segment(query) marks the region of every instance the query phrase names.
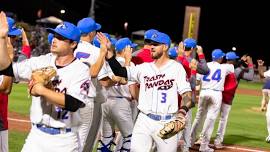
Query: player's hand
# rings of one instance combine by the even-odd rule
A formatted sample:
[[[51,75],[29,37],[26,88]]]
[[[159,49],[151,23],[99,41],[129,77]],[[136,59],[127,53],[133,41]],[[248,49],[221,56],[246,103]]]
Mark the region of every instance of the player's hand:
[[[198,61],[196,59],[192,59],[189,65],[189,66],[191,69],[192,70],[197,70]]]
[[[1,11],[0,16],[0,38],[6,38],[8,34],[8,29],[9,31],[8,26],[6,15],[3,11]]]
[[[199,45],[196,46],[196,51],[198,55],[204,54],[203,53],[203,48]]]
[[[132,58],[132,50],[133,50],[129,45],[124,49],[125,53],[124,51],[125,65],[128,66],[129,66],[130,62]]]
[[[34,81],[30,81],[28,84],[28,88],[31,89],[29,91],[30,95],[37,97],[40,96],[41,92],[42,92],[43,88],[45,88],[43,84],[41,83],[35,83]]]
[[[263,66],[264,65],[264,61],[260,59],[258,61],[257,59],[258,66]]]
[[[181,41],[178,46],[178,56],[183,56],[184,54],[184,45],[182,41]]]
[[[111,46],[111,42],[109,40],[102,32],[98,32],[97,35],[98,40],[100,43],[100,53],[104,54],[105,55],[106,55]]]

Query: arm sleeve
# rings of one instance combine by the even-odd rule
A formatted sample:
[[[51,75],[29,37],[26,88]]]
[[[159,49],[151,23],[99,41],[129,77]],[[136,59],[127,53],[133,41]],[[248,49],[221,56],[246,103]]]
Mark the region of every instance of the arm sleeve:
[[[125,78],[129,77],[127,75],[127,71],[125,67],[122,67],[120,63],[115,59],[115,56],[107,60],[107,61],[109,64],[113,72],[116,76],[120,76]]]
[[[22,53],[25,54],[27,58],[30,58],[31,54],[31,47],[27,45],[24,45],[22,48]]]
[[[199,73],[205,75],[209,73],[209,69],[207,65],[207,63],[203,54],[201,55],[199,55],[199,61],[197,71]]]
[[[178,66],[177,75],[177,81],[176,81],[178,89],[179,94],[182,95],[184,92],[191,91],[190,83],[187,80],[187,76],[185,71],[182,65],[178,64],[181,66]]]
[[[85,105],[83,102],[69,95],[65,94],[65,107],[64,109],[69,111],[74,112],[78,110],[80,108],[84,107]]]
[[[248,70],[248,72],[244,72],[242,78],[242,79],[252,81],[254,76],[254,71],[253,67],[249,67]]]

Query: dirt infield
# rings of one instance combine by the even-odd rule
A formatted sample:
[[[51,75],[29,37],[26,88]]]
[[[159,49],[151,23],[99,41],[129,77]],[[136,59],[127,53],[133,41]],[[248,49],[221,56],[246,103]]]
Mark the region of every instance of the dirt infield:
[[[19,114],[13,112],[9,112],[8,115],[9,130],[14,130],[24,132],[29,132],[30,128],[31,128],[31,124],[29,118],[29,117],[19,115]]]
[[[249,89],[245,89],[241,88],[240,90],[239,87],[236,91],[236,94],[250,95],[257,96],[261,96],[262,95],[261,90]]]

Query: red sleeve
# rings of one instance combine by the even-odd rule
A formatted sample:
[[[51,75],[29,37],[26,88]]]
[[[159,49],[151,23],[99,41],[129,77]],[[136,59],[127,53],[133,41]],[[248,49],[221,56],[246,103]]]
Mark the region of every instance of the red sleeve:
[[[204,54],[200,54],[198,55],[199,59],[205,59],[205,58]]]
[[[26,55],[27,58],[30,58],[31,54],[31,47],[29,46],[23,46],[22,49],[22,53]]]

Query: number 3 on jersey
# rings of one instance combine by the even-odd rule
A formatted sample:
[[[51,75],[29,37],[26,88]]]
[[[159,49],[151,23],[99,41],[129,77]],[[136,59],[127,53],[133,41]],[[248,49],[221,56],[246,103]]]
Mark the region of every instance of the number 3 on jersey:
[[[211,74],[210,70],[208,74],[203,76],[203,81],[208,81],[208,82],[212,80],[218,81],[218,83],[221,79],[221,69],[217,69],[212,75],[209,74]]]
[[[166,99],[167,95],[166,93],[161,93],[162,97],[160,98],[162,98],[161,103],[166,103]]]

